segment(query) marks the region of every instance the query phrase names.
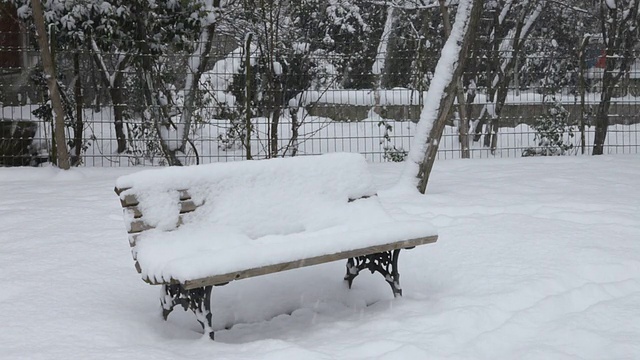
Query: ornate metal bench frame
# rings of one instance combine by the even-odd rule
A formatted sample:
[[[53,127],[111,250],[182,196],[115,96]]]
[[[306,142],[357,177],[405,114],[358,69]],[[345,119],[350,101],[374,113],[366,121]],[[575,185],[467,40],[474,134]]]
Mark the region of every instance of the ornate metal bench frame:
[[[164,284],[162,287],[162,295],[160,299],[163,319],[166,321],[169,315],[176,306],[181,306],[185,311],[190,310],[195,314],[197,320],[203,328],[204,335],[214,340],[214,333],[212,326],[211,297],[212,291],[214,286],[211,285],[189,289],[185,289],[182,284]],[[394,297],[402,297],[402,290],[399,283],[398,260],[400,249],[394,250],[349,258],[346,265],[347,271],[343,279],[347,282],[349,289],[352,287],[353,280],[359,275],[360,271],[367,269],[372,273],[376,272],[380,273],[391,287]],[[215,285],[221,286],[227,283]]]
[[[340,260],[347,259],[345,279],[350,289],[354,280],[362,270],[368,269],[371,273],[379,272],[390,286],[394,297],[402,296],[398,266],[399,253],[401,249],[410,249],[418,245],[433,243],[437,241],[437,234],[414,239],[394,241],[386,244],[313,257],[225,274],[221,274],[199,279],[195,279],[182,282],[172,281],[167,282],[147,277],[142,278],[149,284],[162,286],[162,295],[160,299],[162,314],[165,321],[174,309],[179,306],[185,310],[192,310],[202,327],[205,335],[213,339],[211,303],[211,295],[213,287],[227,284],[231,281],[273,273]],[[134,248],[138,234],[152,228],[142,220],[142,211],[136,206],[140,203],[134,195],[121,196],[121,206],[133,216],[133,220],[129,224],[129,243]],[[191,199],[188,190],[180,190],[180,214],[195,211],[198,206]],[[116,188],[115,192],[119,195],[127,189],[121,189]],[[143,272],[136,260],[135,266],[138,272]],[[180,226],[181,220],[176,226]]]

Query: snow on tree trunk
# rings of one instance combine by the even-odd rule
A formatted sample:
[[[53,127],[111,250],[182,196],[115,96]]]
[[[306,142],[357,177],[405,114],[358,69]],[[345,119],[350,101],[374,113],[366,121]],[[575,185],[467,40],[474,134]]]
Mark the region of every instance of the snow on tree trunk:
[[[372,73],[375,77],[374,93],[375,109],[379,115],[379,109],[381,102],[381,98],[380,91],[382,87],[382,72],[384,71],[388,54],[388,46],[392,31],[393,31],[393,25],[395,21],[395,9],[393,6],[389,6],[387,10],[387,15],[384,27],[377,50],[376,58],[372,67]]]
[[[493,88],[497,88],[494,99],[495,107],[495,115],[491,119],[491,129],[489,130],[491,154],[495,154],[498,144],[498,124],[503,107],[506,102],[510,84],[512,79],[517,71],[516,65],[520,50],[522,46],[531,32],[533,26],[540,16],[545,3],[543,0],[536,4],[530,3],[529,5],[535,5],[530,15],[526,17],[520,17],[515,28],[510,31],[507,39],[503,39],[500,49],[500,56],[506,57],[501,61],[500,69],[493,81]],[[528,12],[523,10],[522,16]]]
[[[47,33],[45,29],[45,20],[40,0],[31,0],[32,5],[34,21],[37,31],[38,42],[41,56],[50,94],[52,108],[55,115],[54,138],[56,145],[56,150],[57,166],[62,169],[67,170],[70,168],[69,156],[64,131],[64,115],[62,103],[56,78],[54,63],[49,47],[49,43],[47,39]]]
[[[209,54],[211,50],[215,28],[215,24],[211,24],[203,30],[194,53],[190,55],[187,69],[185,90],[184,91],[185,100],[182,114],[179,124],[177,124],[177,138],[179,142],[178,150],[184,153],[189,136],[189,130],[191,126],[194,108],[198,94],[198,89],[201,77],[205,70],[208,63]]]
[[[495,59],[498,68],[487,74],[488,103],[483,114],[490,115],[488,131],[484,139],[484,146],[491,148],[491,153],[495,152],[498,139],[498,124],[502,110],[506,101],[511,81],[517,71],[516,62],[523,45],[531,32],[533,26],[539,18],[546,3],[544,0],[524,0],[517,3],[508,0],[502,7],[499,14],[495,15],[490,31],[491,53]],[[475,131],[474,142],[479,140],[485,123],[487,119],[480,116]],[[515,13],[513,21],[506,21],[510,13]]]
[[[458,121],[458,127],[459,139],[461,150],[461,158],[470,158],[468,131],[468,118],[466,108],[462,78],[458,77],[456,84],[456,95],[458,102],[458,112],[459,116]],[[446,6],[445,0],[439,0],[440,9],[444,24],[445,36],[449,37],[451,33],[451,25],[449,17],[449,12]]]
[[[175,135],[169,128],[167,132],[159,131],[160,140],[163,144],[162,148],[165,152],[165,156],[171,165],[181,166],[185,164],[186,145],[189,140],[189,133],[193,117],[194,109],[199,92],[200,79],[207,68],[216,28],[217,22],[217,15],[220,9],[221,0],[215,0],[207,2],[205,11],[210,15],[202,20],[203,26],[194,51],[188,57],[188,64],[186,68],[185,81],[185,86],[183,91],[184,99],[184,104],[179,122],[176,124],[168,124],[168,126],[175,125]],[[170,138],[175,136],[175,140]]]
[[[131,54],[122,55],[118,60],[113,73],[108,70],[104,60],[104,55],[96,42],[95,38],[91,37],[90,42],[91,54],[94,62],[98,68],[98,74],[103,84],[107,89],[113,105],[114,115],[114,126],[116,134],[117,144],[117,153],[123,153],[126,149],[126,137],[124,131],[124,115],[126,106],[124,105],[123,84],[126,70],[129,65],[132,58]]]
[[[430,85],[416,130],[399,185],[403,187],[408,185],[417,186],[421,193],[425,193],[428,180],[435,158],[441,136],[456,94],[456,84],[462,73],[467,54],[474,36],[482,8],[482,0],[461,0],[458,6],[456,17],[449,36],[443,48]]]

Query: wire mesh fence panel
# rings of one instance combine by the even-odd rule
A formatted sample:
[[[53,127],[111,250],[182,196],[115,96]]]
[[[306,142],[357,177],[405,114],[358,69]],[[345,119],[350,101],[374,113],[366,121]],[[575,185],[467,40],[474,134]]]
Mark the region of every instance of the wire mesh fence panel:
[[[319,3],[275,1],[254,4],[261,11],[249,11],[246,3],[201,2],[160,2],[151,10],[139,4],[104,10],[103,18],[111,20],[112,31],[93,27],[92,12],[66,13],[63,7],[49,11],[50,30],[58,83],[63,99],[67,146],[75,163],[92,166],[178,165],[317,154],[340,151],[363,153],[370,161],[402,161],[410,149],[443,42],[441,13],[435,8],[391,7],[382,2],[365,6],[355,1],[349,9],[330,8]],[[585,32],[560,36],[552,20],[538,21],[524,44],[516,48],[510,29],[491,35],[495,12],[488,7],[461,83],[461,92],[439,143],[438,159],[464,158],[463,144],[468,143],[470,158],[591,154],[597,135],[598,116],[604,115],[607,121],[604,154],[637,154],[640,147],[640,61],[634,48],[627,52],[628,68],[615,84],[607,83],[605,73],[619,71],[620,58],[606,55],[601,41],[583,42]],[[55,146],[50,101],[28,13],[4,1],[0,5],[0,165],[35,165],[49,160]],[[92,30],[64,23],[70,19]],[[547,13],[547,17],[567,15]]]

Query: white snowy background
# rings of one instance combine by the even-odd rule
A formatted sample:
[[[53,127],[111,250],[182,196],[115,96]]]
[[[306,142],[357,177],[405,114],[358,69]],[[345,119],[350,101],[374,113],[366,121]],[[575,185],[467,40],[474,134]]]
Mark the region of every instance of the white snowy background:
[[[193,314],[176,310],[166,323],[161,319],[157,288],[143,283],[134,269],[118,197],[112,192],[116,177],[138,170],[131,168],[82,168],[64,172],[51,168],[0,168],[0,358],[5,359],[259,359],[640,359],[640,155],[618,156],[464,160],[437,161],[426,197],[379,190],[384,206],[424,217],[439,227],[439,242],[401,253],[400,272],[405,297],[393,300],[389,287],[378,274],[361,273],[350,291],[343,282],[344,262],[338,262],[244,280],[213,289],[213,307],[216,342],[203,339]],[[377,185],[384,189],[394,184],[402,170],[402,164],[370,164]]]

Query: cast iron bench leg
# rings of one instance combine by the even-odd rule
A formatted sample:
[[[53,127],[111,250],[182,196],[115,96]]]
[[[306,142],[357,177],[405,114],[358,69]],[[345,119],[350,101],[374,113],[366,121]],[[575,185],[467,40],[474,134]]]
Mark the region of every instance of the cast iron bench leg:
[[[189,309],[194,312],[196,318],[203,328],[204,334],[209,336],[213,341],[214,335],[212,328],[211,298],[212,286],[197,288],[186,290],[179,284],[174,284],[170,285],[163,285],[162,288],[163,293],[160,300],[162,309],[162,314],[165,321],[176,305],[181,305],[185,311]]]
[[[402,290],[399,283],[398,260],[400,249],[362,256],[354,258],[349,258],[346,265],[347,271],[344,278],[348,283],[350,289],[353,281],[358,275],[361,270],[367,269],[371,271],[371,273],[376,272],[380,273],[391,287],[394,297],[398,297],[402,296]]]

